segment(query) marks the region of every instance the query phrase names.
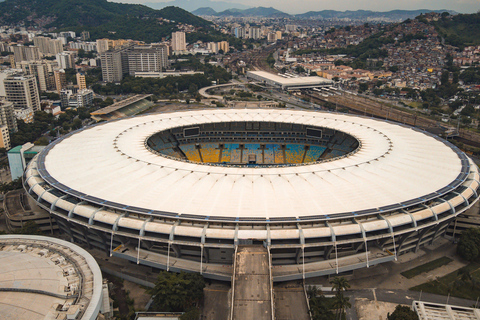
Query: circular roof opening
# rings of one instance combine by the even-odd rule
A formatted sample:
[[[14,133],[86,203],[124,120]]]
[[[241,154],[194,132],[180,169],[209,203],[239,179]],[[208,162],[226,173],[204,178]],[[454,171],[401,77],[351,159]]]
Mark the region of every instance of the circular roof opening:
[[[360,143],[356,138],[347,133],[329,128],[291,123],[277,122],[243,121],[241,122],[220,122],[176,127],[155,133],[146,139],[146,147],[155,154],[191,162],[222,165],[243,166],[270,166],[295,165],[327,161],[352,154],[359,149]]]

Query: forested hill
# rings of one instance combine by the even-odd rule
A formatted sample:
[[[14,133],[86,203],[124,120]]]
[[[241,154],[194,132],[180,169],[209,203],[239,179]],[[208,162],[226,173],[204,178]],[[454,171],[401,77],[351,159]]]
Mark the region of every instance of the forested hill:
[[[142,5],[116,3],[103,0],[6,0],[0,3],[0,25],[5,24],[12,25],[23,24],[27,26],[38,26],[48,28],[76,30],[88,30],[94,38],[108,35],[111,39],[113,34],[118,38],[131,38],[150,42],[166,36],[175,28],[174,24],[183,23],[199,27],[208,27],[211,23],[178,7],[167,7],[160,10],[156,10]],[[158,21],[158,18],[168,19],[173,22]]]
[[[459,47],[462,47],[470,45],[480,45],[480,13],[476,13],[472,14],[459,14],[454,16],[443,14],[441,19],[431,22],[436,28],[440,35],[444,38],[446,43],[452,45]],[[419,19],[421,19],[420,15]]]

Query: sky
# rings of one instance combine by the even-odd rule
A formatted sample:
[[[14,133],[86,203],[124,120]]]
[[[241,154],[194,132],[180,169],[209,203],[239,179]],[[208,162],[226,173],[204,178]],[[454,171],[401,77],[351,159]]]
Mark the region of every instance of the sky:
[[[377,11],[388,11],[398,9],[410,10],[421,9],[447,9],[456,11],[462,13],[473,13],[480,10],[480,0],[404,0],[400,1],[372,0],[223,0],[224,2],[239,3],[250,6],[255,7],[261,6],[266,7],[273,7],[284,12],[292,14],[304,13],[308,11],[335,10],[343,11],[348,10],[360,10],[358,9]],[[115,0],[113,1],[126,3],[167,2],[160,0]],[[191,4],[197,0],[190,0]]]

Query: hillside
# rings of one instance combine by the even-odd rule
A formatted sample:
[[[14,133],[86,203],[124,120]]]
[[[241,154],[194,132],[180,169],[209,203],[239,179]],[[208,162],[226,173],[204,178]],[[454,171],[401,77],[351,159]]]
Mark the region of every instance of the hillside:
[[[237,2],[233,2],[205,0],[172,0],[174,1],[160,2],[145,2],[144,5],[148,6],[155,9],[160,9],[168,6],[172,6],[179,7],[192,13],[198,15],[195,11],[201,8],[210,8],[217,12],[225,11],[232,8],[247,9],[251,7]]]
[[[47,28],[78,31],[88,30],[94,38],[109,35],[110,38],[121,37],[141,40],[149,42],[157,41],[171,33],[175,28],[175,23],[159,22],[157,18],[162,18],[199,27],[208,27],[211,23],[184,10],[176,7],[168,7],[157,10],[141,5],[115,3],[104,0],[6,0],[0,3],[0,24],[16,25],[22,23],[27,26],[38,26]]]
[[[271,7],[258,7],[246,9],[229,9],[219,12],[209,7],[202,7],[192,12],[193,14],[203,16],[209,16],[213,15],[221,17],[231,16],[236,17],[256,17],[279,18],[313,19],[323,20],[324,19],[345,19],[360,20],[375,19],[383,21],[403,21],[407,19],[412,19],[423,13],[434,12],[448,12],[451,14],[455,14],[456,12],[449,10],[431,10],[427,9],[413,10],[395,10],[384,12],[366,10],[346,11],[327,10],[317,11],[310,11],[302,14],[290,15]]]
[[[243,10],[242,13],[246,16],[250,16],[269,17],[290,17],[290,15],[288,14],[273,8],[274,7],[254,7],[256,8],[251,8]]]
[[[224,17],[224,16],[247,17],[264,17],[275,18],[292,17],[288,14],[278,10],[271,7],[254,7],[256,8],[251,8],[243,10],[237,9],[231,9],[220,12],[215,15],[217,16]]]
[[[210,7],[201,7],[191,13],[194,14],[198,16],[213,16],[217,14],[217,12],[213,9]]]
[[[451,16],[443,15],[442,18],[437,21],[429,22],[434,25],[440,35],[444,38],[446,43],[454,46],[461,47],[472,45],[480,45],[480,13],[473,14],[462,14]]]
[[[319,11],[311,11],[303,14],[299,14],[295,15],[296,18],[303,19],[341,19],[348,18],[354,20],[376,19],[383,20],[398,21],[402,21],[410,18],[411,19],[423,13],[433,12],[437,12],[441,13],[446,11],[452,14],[456,12],[449,10],[435,10],[422,9],[418,10],[395,10],[384,12],[372,11],[368,10],[344,11],[327,10]]]

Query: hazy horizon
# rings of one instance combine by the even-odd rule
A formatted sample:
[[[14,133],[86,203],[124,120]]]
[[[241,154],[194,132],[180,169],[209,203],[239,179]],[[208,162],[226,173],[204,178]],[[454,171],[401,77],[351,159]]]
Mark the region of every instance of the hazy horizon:
[[[474,13],[480,10],[480,0],[460,0],[455,2],[444,0],[405,0],[401,2],[389,2],[377,0],[363,0],[359,1],[345,0],[330,1],[322,0],[305,0],[301,2],[282,0],[245,0],[241,1],[237,0],[223,0],[222,2],[232,3],[232,9],[235,3],[241,3],[248,6],[255,7],[271,7],[290,14],[295,14],[304,13],[310,11],[333,10],[341,11],[354,10],[388,11],[395,10],[413,10],[422,9],[439,10],[444,9],[449,10],[453,10],[460,13]],[[150,3],[162,3],[171,1],[139,0],[115,0],[115,2],[142,4]],[[183,0],[191,5],[195,4],[196,0]]]

